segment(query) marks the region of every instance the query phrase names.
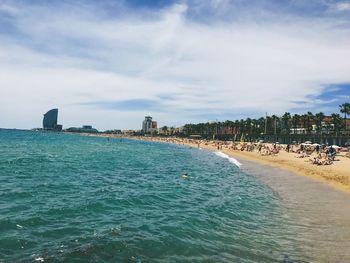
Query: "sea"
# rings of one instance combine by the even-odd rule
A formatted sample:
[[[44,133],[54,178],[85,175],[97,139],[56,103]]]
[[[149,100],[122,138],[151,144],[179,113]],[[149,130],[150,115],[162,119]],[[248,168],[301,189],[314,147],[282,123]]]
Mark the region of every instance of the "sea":
[[[288,208],[279,194],[260,179],[243,171],[240,162],[222,153],[217,153],[182,145],[126,139],[83,136],[63,133],[5,130],[0,130],[0,262],[207,262],[313,262],[309,255],[304,253],[305,243],[298,233],[302,233],[305,226],[296,223]]]

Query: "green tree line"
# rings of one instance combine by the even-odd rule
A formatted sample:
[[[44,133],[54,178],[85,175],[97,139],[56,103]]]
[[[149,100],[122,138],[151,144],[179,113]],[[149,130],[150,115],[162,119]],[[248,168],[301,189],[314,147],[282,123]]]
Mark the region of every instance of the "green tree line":
[[[212,122],[193,124],[187,124],[184,126],[183,133],[187,136],[197,134],[206,137],[229,134],[244,135],[253,135],[274,134],[278,135],[283,134],[301,133],[308,134],[320,134],[324,133],[337,135],[346,134],[349,132],[346,125],[348,116],[350,115],[350,103],[344,103],[339,106],[339,111],[342,115],[342,116],[338,113],[334,113],[326,117],[323,112],[316,113],[308,112],[304,114],[293,114],[286,112],[281,116],[276,116],[276,115],[261,117],[257,119],[247,118],[233,121],[227,120],[223,122]]]

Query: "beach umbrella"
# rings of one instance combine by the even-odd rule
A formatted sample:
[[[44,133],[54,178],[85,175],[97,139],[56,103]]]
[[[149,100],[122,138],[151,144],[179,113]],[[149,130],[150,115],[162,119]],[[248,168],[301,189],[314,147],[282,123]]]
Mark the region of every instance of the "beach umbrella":
[[[308,141],[304,142],[304,144],[312,144],[312,142],[311,141]]]
[[[335,145],[330,146],[333,148],[340,148],[342,147]]]
[[[301,143],[301,145],[308,146],[312,145],[309,143]]]

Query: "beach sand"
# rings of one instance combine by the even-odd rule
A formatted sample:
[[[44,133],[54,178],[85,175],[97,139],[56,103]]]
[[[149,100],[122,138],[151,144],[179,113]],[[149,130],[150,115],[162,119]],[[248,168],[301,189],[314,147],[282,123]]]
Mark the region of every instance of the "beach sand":
[[[239,157],[248,160],[252,160],[262,164],[273,166],[293,172],[299,175],[307,176],[324,182],[343,191],[350,193],[350,158],[342,156],[337,156],[337,160],[331,165],[323,166],[325,165],[314,165],[309,162],[310,157],[301,158],[297,158],[298,154],[294,153],[289,153],[283,150],[276,155],[261,156],[256,152],[239,151],[223,148],[221,151],[232,157]],[[214,151],[218,149],[215,146],[209,145],[203,145],[202,147]],[[315,154],[310,156],[313,157],[317,155]]]

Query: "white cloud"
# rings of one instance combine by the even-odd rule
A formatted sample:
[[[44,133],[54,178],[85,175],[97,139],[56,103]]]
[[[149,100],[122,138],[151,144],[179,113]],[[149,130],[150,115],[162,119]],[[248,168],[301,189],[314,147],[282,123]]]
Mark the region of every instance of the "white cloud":
[[[156,14],[134,14],[112,17],[101,15],[89,6],[80,11],[73,7],[66,7],[50,13],[46,7],[23,7],[16,5],[0,8],[1,12],[10,12],[14,18],[13,23],[19,32],[12,35],[0,35],[0,111],[4,114],[0,121],[0,126],[28,128],[41,125],[42,113],[52,107],[60,107],[60,122],[67,126],[89,123],[101,129],[114,128],[138,128],[144,115],[151,114],[163,125],[183,124],[189,121],[197,121],[193,115],[213,114],[230,113],[235,116],[249,112],[267,112],[279,113],[301,106],[294,101],[304,101],[308,96],[320,94],[326,84],[350,82],[350,60],[344,58],[350,57],[350,35],[348,30],[337,26],[338,20],[305,19],[297,18],[291,23],[283,19],[260,23],[248,22],[199,24],[186,17],[187,8],[186,4],[177,4]],[[160,97],[172,97],[164,106],[163,111],[115,111],[85,106],[81,103],[100,101],[112,101],[136,99],[156,99]],[[217,6],[227,4],[226,1],[211,1]]]
[[[336,3],[334,6],[335,9],[339,11],[350,11],[350,2],[339,2],[341,3]]]

